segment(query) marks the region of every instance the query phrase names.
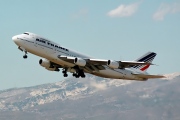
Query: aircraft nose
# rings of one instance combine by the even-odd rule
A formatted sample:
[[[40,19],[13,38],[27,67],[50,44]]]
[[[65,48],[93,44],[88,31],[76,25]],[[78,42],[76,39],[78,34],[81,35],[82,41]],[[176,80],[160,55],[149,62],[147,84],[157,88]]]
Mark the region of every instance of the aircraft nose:
[[[12,40],[16,43],[18,43],[18,39],[16,38],[18,38],[16,34],[15,36],[12,37]]]
[[[17,36],[13,36],[12,39],[14,41],[18,40],[17,39]]]

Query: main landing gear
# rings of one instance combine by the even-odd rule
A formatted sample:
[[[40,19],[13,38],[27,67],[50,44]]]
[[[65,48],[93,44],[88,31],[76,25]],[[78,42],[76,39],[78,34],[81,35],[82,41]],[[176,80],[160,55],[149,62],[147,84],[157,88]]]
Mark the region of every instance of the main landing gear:
[[[79,69],[79,67],[73,67],[74,70],[75,68],[75,70],[72,75],[73,77],[78,78],[80,77],[85,78],[86,77],[83,70]],[[68,68],[64,68],[62,71],[64,77],[67,77],[68,76],[67,71],[69,72],[71,71],[68,71]]]
[[[67,77],[68,76],[66,68],[65,70],[64,68],[62,72],[64,77]]]
[[[84,74],[83,70],[79,70],[78,72],[72,74],[73,76],[74,77],[79,78],[80,77],[85,78],[85,74]]]
[[[84,73],[83,75],[76,74],[78,73],[73,73],[73,75],[72,73],[73,77],[78,78],[80,77],[85,78],[85,77]]]

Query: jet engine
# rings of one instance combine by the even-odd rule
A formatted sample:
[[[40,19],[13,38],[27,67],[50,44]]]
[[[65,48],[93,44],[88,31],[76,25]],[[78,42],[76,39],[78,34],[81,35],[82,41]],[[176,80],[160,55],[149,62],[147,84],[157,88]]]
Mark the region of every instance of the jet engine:
[[[84,59],[80,58],[75,58],[74,61],[75,64],[79,66],[85,66],[86,65],[86,61]]]
[[[61,71],[56,67],[50,67],[52,66],[50,61],[46,59],[41,59],[40,58],[39,63],[42,67],[46,67],[44,68],[50,71],[58,71],[56,72]]]
[[[119,63],[115,61],[109,60],[108,59],[107,66],[108,66],[113,69],[115,69],[119,68]]]
[[[45,59],[41,59],[40,58],[39,63],[42,67],[49,68],[51,66],[51,62],[49,60]]]

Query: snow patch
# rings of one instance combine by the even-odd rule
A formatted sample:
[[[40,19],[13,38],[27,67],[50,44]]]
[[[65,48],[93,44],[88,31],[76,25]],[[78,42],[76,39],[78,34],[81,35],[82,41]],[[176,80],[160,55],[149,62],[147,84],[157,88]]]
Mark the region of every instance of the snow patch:
[[[179,76],[180,76],[180,73],[176,72],[177,73],[165,74],[164,73],[165,78],[161,78],[167,80],[171,80]]]
[[[145,99],[152,97],[148,94],[145,94],[141,96],[139,97]]]
[[[58,88],[52,88],[50,89],[46,89],[36,90],[30,93],[31,96],[34,96],[41,95],[54,92],[60,89]]]

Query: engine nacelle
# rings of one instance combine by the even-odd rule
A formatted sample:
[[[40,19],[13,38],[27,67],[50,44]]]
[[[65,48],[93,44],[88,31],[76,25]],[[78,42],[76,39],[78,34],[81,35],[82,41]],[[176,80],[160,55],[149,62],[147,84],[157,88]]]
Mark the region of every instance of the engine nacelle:
[[[84,59],[80,58],[75,58],[74,61],[75,64],[79,66],[85,66],[86,65],[86,61]]]
[[[50,61],[46,59],[41,59],[40,58],[39,63],[42,67],[49,68],[51,65]]]
[[[61,71],[56,67],[52,67],[51,69],[51,62],[49,60],[45,59],[41,59],[40,58],[39,63],[42,67],[46,67],[44,68],[50,71],[58,71],[56,72]]]
[[[115,69],[119,68],[119,63],[115,61],[108,60],[107,65],[108,66],[113,69]]]

